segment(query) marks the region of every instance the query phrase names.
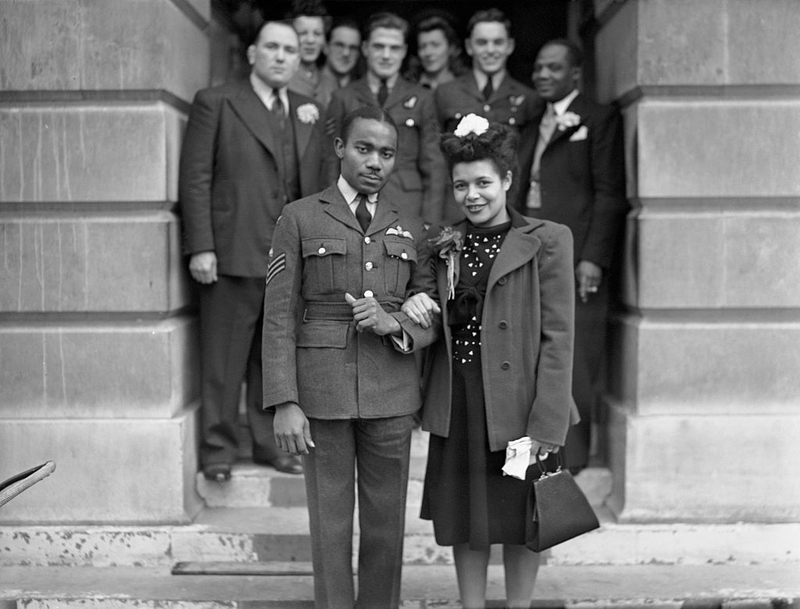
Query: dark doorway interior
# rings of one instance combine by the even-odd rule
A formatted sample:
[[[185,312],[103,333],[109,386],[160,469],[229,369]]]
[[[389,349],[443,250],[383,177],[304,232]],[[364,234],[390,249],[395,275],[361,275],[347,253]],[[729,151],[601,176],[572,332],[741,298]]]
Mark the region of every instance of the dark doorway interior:
[[[469,18],[478,10],[495,7],[504,11],[512,23],[512,32],[516,41],[516,50],[510,59],[508,67],[511,75],[525,83],[529,82],[536,53],[542,44],[552,38],[567,36],[570,6],[575,0],[442,0],[434,1],[412,0],[325,0],[324,4],[331,15],[336,16],[349,15],[362,22],[375,12],[391,11],[408,20],[413,25],[423,17],[432,13],[443,14],[449,18],[463,38]],[[252,35],[250,31],[261,19],[283,19],[291,8],[291,0],[215,0],[215,7],[230,18],[242,39],[242,47],[246,48]],[[409,56],[415,52],[414,41],[410,40]]]

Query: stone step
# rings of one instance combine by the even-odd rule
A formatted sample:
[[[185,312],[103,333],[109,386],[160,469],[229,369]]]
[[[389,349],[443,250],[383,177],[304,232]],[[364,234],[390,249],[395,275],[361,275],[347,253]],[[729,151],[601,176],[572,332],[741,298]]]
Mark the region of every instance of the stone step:
[[[307,575],[263,576],[243,575],[171,575],[169,567],[151,568],[5,567],[0,570],[0,609],[313,609],[313,578]],[[796,564],[770,565],[692,565],[580,566],[545,565],[540,570],[535,590],[533,609],[631,609],[641,607],[652,609],[800,609],[800,573]],[[451,565],[405,566],[401,593],[403,609],[455,609],[459,607],[455,571]],[[500,609],[504,595],[502,566],[490,564],[487,583],[488,608]]]
[[[128,526],[78,525],[46,526],[0,526],[0,566],[119,566],[168,567],[178,562],[217,561],[310,561],[310,545],[307,510],[303,507],[204,509],[191,525]],[[568,565],[714,564],[761,564],[800,563],[800,524],[772,524],[744,523],[720,525],[694,524],[617,524],[606,509],[599,508],[602,528],[544,552],[547,564]],[[438,546],[433,538],[431,523],[420,519],[417,506],[408,506],[404,560],[407,565],[451,564],[451,549]]]
[[[306,505],[305,488],[302,476],[281,473],[268,466],[255,465],[247,459],[247,440],[244,436],[240,441],[244,448],[243,458],[233,466],[231,479],[225,483],[209,482],[198,472],[196,480],[197,491],[207,506],[212,508],[281,507],[293,507]],[[416,429],[412,437],[407,505],[420,506],[421,502],[427,456],[428,434]],[[580,473],[577,480],[592,506],[600,508],[611,490],[611,474],[607,468],[590,467]]]

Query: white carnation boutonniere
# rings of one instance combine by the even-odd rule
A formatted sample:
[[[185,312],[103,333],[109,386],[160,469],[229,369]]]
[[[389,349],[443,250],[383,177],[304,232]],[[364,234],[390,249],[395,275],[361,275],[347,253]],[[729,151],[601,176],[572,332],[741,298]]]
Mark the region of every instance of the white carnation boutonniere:
[[[555,120],[559,131],[564,131],[570,128],[577,127],[581,122],[581,117],[575,113],[571,112],[566,112],[560,115],[556,115]]]
[[[318,119],[319,121],[320,115],[319,110],[315,104],[307,103],[297,107],[297,117],[299,121],[305,124],[315,124]]]
[[[486,118],[472,113],[471,113],[461,119],[453,134],[459,137],[464,137],[470,134],[481,135],[487,131],[489,127],[489,122]]]
[[[435,238],[429,239],[430,244],[439,257],[445,260],[447,268],[447,280],[448,300],[454,299],[455,295],[455,286],[458,281],[460,252],[463,248],[463,237],[460,231],[455,230],[451,227],[444,227]]]
[[[407,109],[412,109],[414,108],[416,104],[418,99],[416,95],[414,95],[406,100],[403,104],[403,107]]]

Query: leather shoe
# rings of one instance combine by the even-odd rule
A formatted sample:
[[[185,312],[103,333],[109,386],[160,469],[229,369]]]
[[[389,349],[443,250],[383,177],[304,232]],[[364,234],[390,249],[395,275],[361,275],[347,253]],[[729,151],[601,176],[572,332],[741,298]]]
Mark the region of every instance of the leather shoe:
[[[253,457],[253,461],[257,464],[271,466],[277,471],[284,473],[299,475],[304,473],[302,462],[299,457],[288,455],[283,455],[272,459],[260,458]]]
[[[219,482],[225,482],[231,479],[231,465],[227,463],[212,463],[203,466],[203,473],[205,478],[210,481]]]

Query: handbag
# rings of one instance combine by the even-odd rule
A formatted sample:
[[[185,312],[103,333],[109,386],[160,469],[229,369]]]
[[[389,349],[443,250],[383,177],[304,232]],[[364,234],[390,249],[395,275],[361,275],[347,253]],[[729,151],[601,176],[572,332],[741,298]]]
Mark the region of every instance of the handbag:
[[[536,457],[541,475],[533,481],[529,490],[526,513],[526,546],[533,551],[540,552],[568,540],[598,528],[599,522],[587,499],[568,470],[562,469],[561,456],[556,452],[557,468],[555,472],[548,472],[538,456]]]

